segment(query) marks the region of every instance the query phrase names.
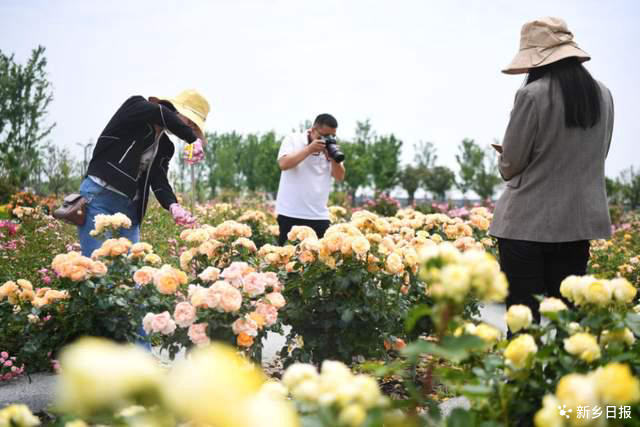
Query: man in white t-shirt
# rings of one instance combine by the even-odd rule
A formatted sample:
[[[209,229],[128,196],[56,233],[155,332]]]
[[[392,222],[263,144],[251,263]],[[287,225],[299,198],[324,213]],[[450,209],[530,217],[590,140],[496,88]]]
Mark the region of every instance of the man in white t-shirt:
[[[331,186],[331,178],[342,181],[345,175],[345,169],[343,164],[330,157],[326,149],[324,138],[329,137],[335,137],[338,124],[335,118],[329,114],[321,114],[315,120],[312,128],[303,133],[292,134],[285,138],[281,145],[278,155],[278,163],[282,172],[280,179],[276,203],[277,220],[280,227],[279,244],[283,245],[287,240],[287,235],[294,225],[305,225],[313,228],[320,239],[330,224],[327,204]]]

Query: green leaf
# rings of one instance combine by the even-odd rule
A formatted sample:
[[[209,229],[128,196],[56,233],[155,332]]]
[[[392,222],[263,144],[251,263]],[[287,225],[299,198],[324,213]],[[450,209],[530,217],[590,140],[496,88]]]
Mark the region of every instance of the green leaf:
[[[492,392],[491,387],[485,385],[477,384],[467,384],[460,389],[463,394],[473,396],[489,396]]]
[[[460,408],[455,408],[451,413],[447,419],[446,424],[447,427],[473,427],[475,424],[475,418],[474,414],[467,410]]]
[[[341,319],[343,323],[349,323],[353,320],[354,316],[354,313],[352,309],[348,308],[342,312]]]
[[[459,362],[467,358],[469,354],[468,351],[474,349],[479,349],[484,347],[484,341],[478,337],[468,335],[464,335],[459,337],[445,337],[439,345],[431,342],[423,341],[419,341],[411,344],[402,351],[407,357],[417,357],[421,354],[425,353],[444,358],[454,362]]]
[[[640,314],[630,312],[626,314],[625,320],[625,324],[629,327],[636,336],[640,336]]]

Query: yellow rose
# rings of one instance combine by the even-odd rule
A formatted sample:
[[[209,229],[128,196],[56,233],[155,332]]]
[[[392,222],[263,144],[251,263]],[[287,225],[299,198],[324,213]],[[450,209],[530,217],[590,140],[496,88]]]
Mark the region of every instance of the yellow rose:
[[[595,337],[591,334],[582,332],[583,333],[577,333],[564,340],[564,347],[567,352],[578,357],[583,360],[589,362],[600,358],[601,354],[600,348]]]
[[[607,305],[611,300],[611,290],[607,285],[606,281],[601,280],[597,280],[589,283],[584,291],[585,295],[586,302],[589,303],[601,306]]]
[[[340,411],[338,422],[342,425],[345,425],[351,427],[359,427],[364,421],[367,415],[365,409],[361,405],[357,404],[350,404]]]
[[[146,263],[153,265],[158,265],[161,263],[161,259],[159,255],[153,253],[149,253],[151,254],[148,254],[144,257],[143,262]]]
[[[161,381],[161,371],[150,353],[132,345],[119,345],[106,340],[95,338],[82,338],[64,349],[60,358],[61,372],[56,393],[57,407],[82,415],[91,415],[105,409],[117,409],[114,405],[128,406],[127,402],[143,393],[158,393]]]
[[[615,300],[624,303],[631,303],[637,294],[637,290],[627,279],[623,278],[615,278],[610,281],[610,283]]]
[[[511,305],[505,315],[505,319],[508,326],[512,333],[516,333],[522,329],[527,329],[531,325],[533,318],[532,313],[528,306],[522,305]]]
[[[481,323],[475,327],[473,334],[483,339],[487,344],[492,345],[496,343],[501,339],[502,335],[501,331],[485,323]]]
[[[234,349],[220,344],[212,344],[192,351],[189,358],[176,362],[166,381],[163,390],[167,404],[178,415],[186,419],[192,420],[199,425],[203,424],[221,427],[232,427],[246,424],[248,402],[259,391],[264,379],[260,372],[238,355]]]
[[[357,236],[352,239],[350,243],[351,245],[351,250],[358,255],[363,255],[367,253],[370,249],[370,244],[366,237],[361,236]]]
[[[534,417],[534,423],[535,427],[564,427],[564,421],[559,412],[558,407],[561,406],[555,396],[551,395],[546,395],[543,399],[543,407],[537,411]]]
[[[566,310],[568,308],[564,302],[560,299],[552,297],[547,297],[540,302],[539,309],[540,313],[545,314],[551,313],[555,313],[559,311]]]
[[[640,401],[640,381],[632,375],[631,371],[628,365],[617,363],[611,363],[606,366],[597,369],[594,374],[595,380],[600,397],[604,404],[616,406],[633,404]]]
[[[572,409],[576,411],[578,406],[580,406],[592,408],[600,403],[598,397],[596,384],[592,376],[573,373],[561,378],[556,387],[556,397],[559,402],[559,406],[566,405],[566,409]]]
[[[471,275],[469,270],[466,266],[457,264],[450,264],[441,269],[440,274],[440,281],[445,289],[445,295],[458,302],[462,302],[470,290],[471,280]]]
[[[402,257],[398,252],[392,252],[387,258],[385,263],[386,271],[391,274],[398,274],[404,272],[404,267]]]
[[[516,369],[521,369],[527,366],[530,356],[534,355],[538,350],[538,348],[533,337],[528,334],[522,334],[510,342],[504,351],[504,356],[510,365]]]
[[[607,330],[603,331],[600,337],[600,345],[605,346],[612,342],[618,342],[626,344],[630,346],[634,345],[635,339],[634,334],[628,327],[623,329],[619,329],[611,332]]]
[[[0,425],[5,426],[28,427],[34,427],[41,424],[39,418],[34,415],[26,405],[22,404],[12,404],[0,410]]]

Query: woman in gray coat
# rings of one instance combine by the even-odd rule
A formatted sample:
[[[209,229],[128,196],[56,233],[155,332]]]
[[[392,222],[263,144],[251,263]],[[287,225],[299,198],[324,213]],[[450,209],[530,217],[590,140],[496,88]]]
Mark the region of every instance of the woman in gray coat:
[[[525,85],[516,93],[515,102],[501,148],[499,168],[507,187],[496,205],[489,234],[498,238],[501,267],[510,282],[507,305],[522,304],[529,306],[538,319],[538,304],[533,295],[559,296],[560,282],[568,275],[585,275],[589,254],[589,240],[610,238],[611,228],[605,187],[604,164],[610,146],[613,124],[613,102],[609,89],[594,79],[581,63],[590,59],[587,53],[577,47],[564,20],[548,17],[524,24],[521,34],[520,51],[504,72],[508,74],[528,73]]]

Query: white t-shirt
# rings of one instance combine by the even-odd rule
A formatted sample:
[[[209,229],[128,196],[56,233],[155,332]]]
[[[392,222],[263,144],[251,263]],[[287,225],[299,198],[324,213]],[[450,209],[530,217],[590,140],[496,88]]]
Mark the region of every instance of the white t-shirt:
[[[286,216],[295,218],[317,220],[329,220],[329,213],[327,205],[331,186],[331,165],[322,151],[316,155],[311,154],[295,167],[281,172],[276,203],[276,213]],[[283,140],[278,153],[278,160],[285,155],[295,153],[308,145],[307,132],[290,135]]]

